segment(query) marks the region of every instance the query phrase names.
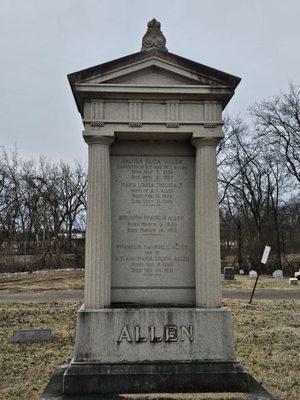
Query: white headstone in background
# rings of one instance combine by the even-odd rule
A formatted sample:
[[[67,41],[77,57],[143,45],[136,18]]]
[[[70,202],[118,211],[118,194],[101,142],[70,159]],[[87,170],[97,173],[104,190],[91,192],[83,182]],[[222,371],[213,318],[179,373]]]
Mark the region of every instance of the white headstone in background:
[[[240,269],[239,272],[240,275],[244,275],[244,270],[242,269]]]
[[[251,270],[249,273],[249,277],[252,278],[256,278],[257,276],[257,272],[255,270]]]
[[[289,278],[289,285],[298,285],[298,279],[296,278]]]
[[[278,279],[282,279],[283,277],[283,271],[281,270],[275,270],[273,273],[273,278]]]

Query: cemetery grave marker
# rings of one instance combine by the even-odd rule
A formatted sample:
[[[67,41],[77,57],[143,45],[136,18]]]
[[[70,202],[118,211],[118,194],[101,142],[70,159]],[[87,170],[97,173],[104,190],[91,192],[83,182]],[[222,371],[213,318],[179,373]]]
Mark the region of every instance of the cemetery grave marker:
[[[140,52],[68,75],[75,100],[84,124],[83,136],[88,146],[89,157],[86,241],[85,292],[84,303],[78,313],[74,357],[65,370],[57,370],[41,398],[48,399],[60,386],[61,397],[90,396],[108,393],[199,391],[229,391],[258,392],[266,398],[271,398],[237,361],[233,340],[230,310],[221,306],[221,271],[216,149],[222,137],[222,112],[233,95],[240,78],[184,58],[168,51],[165,38],[160,29],[160,23],[154,19],[148,23]]]

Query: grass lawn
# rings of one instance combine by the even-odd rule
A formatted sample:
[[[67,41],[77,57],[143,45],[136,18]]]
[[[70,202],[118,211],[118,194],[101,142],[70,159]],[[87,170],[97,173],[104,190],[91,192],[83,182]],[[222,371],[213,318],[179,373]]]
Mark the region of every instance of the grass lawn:
[[[1,321],[0,348],[0,399],[11,400],[37,400],[49,379],[52,372],[57,365],[69,363],[73,352],[76,313],[80,305],[80,302],[58,302],[49,304],[10,304],[0,305]],[[298,301],[284,300],[255,300],[251,307],[240,300],[228,300],[223,303],[232,309],[235,340],[239,359],[250,373],[264,385],[276,398],[290,400],[298,400],[300,391],[299,381],[300,365],[299,353],[300,345],[300,305]],[[53,341],[49,343],[23,344],[16,344],[11,341],[13,329],[51,328],[54,335]],[[177,398],[187,398],[183,396]]]
[[[32,273],[0,274],[0,294],[12,293],[53,290],[80,289],[84,288],[84,270],[45,270]],[[272,290],[300,290],[300,284],[296,286],[289,286],[287,278],[281,279],[275,279],[265,276],[260,276],[258,282],[257,289]],[[236,275],[236,279],[233,281],[226,281],[222,280],[222,286],[223,290],[247,290],[251,291],[253,287],[255,279],[246,276]]]

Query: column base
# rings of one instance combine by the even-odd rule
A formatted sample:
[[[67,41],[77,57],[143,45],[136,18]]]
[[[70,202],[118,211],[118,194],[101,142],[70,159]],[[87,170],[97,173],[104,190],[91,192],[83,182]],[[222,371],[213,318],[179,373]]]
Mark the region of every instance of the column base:
[[[57,367],[50,381],[41,397],[41,400],[79,400],[122,399],[116,394],[127,393],[221,393],[237,393],[235,399],[272,400],[273,398],[252,376],[245,372],[241,364],[236,362],[190,362],[177,362],[167,363],[130,363],[118,364],[72,363],[68,366]]]

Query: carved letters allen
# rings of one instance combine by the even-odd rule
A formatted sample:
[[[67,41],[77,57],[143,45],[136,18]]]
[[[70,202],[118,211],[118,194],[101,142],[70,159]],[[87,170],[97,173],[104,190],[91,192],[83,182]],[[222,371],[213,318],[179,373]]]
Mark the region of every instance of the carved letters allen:
[[[170,326],[165,326],[165,341],[168,342],[177,342],[178,340],[178,333],[177,326],[173,325],[168,325]]]
[[[124,326],[119,337],[117,341],[120,342],[122,342],[123,339],[127,340],[127,342],[132,342],[132,340],[127,327],[128,326]]]
[[[118,344],[124,341],[131,343],[141,343],[149,341],[149,342],[154,343],[165,342],[169,343],[181,341],[182,342],[188,340],[193,343],[194,339],[194,333],[193,326],[186,326],[166,325],[160,329],[153,325],[143,329],[140,325],[136,325],[132,328],[125,326],[123,327],[119,335],[117,340]],[[158,334],[158,331],[161,331],[161,335]]]
[[[135,342],[146,342],[147,340],[147,338],[146,337],[142,337],[141,334],[141,327],[139,326],[135,326]]]
[[[184,341],[185,334],[191,342],[195,339],[194,338],[193,326],[189,326],[188,328],[184,326],[181,326],[181,341]]]
[[[157,336],[156,333],[156,327],[154,326],[150,326],[149,329],[149,338],[150,342],[154,342],[155,343],[160,342],[164,339],[163,338],[162,336]]]

